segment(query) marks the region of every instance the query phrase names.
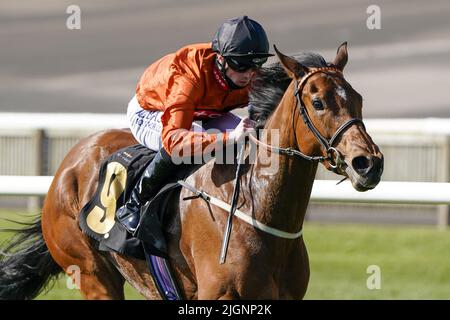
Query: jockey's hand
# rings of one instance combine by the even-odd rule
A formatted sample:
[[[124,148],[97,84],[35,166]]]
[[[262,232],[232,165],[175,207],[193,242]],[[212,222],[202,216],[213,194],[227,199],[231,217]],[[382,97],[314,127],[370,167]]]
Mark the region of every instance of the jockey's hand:
[[[246,136],[250,134],[255,131],[254,126],[255,126],[255,122],[247,117],[242,119],[236,128],[230,133],[229,138],[231,140],[234,142],[238,142]]]

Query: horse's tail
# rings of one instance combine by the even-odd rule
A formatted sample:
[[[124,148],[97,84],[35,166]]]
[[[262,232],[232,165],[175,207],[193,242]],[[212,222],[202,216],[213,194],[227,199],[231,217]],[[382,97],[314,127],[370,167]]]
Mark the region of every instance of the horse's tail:
[[[2,229],[1,231],[12,232],[17,232],[0,250],[0,300],[13,299],[33,299],[44,289],[51,279],[56,277],[62,270],[56,263],[51,256],[43,237],[41,225],[41,215],[34,222],[26,223],[14,221],[13,222],[26,226],[22,229]]]

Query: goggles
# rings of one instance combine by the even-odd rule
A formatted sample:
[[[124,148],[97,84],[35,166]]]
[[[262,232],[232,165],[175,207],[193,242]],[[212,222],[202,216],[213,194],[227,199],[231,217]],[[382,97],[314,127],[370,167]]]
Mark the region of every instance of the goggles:
[[[244,60],[228,57],[225,58],[225,59],[229,67],[233,70],[237,72],[245,72],[251,69],[259,69],[267,60],[267,58],[258,58],[248,59],[248,58]]]

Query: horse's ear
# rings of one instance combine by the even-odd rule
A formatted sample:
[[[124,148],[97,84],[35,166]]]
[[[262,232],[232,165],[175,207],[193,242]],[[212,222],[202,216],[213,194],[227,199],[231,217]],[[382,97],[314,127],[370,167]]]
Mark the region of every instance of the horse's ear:
[[[309,71],[307,67],[305,67],[296,60],[293,58],[285,55],[279,51],[275,45],[274,44],[274,49],[283,67],[290,78],[297,78],[295,79],[302,78]]]
[[[333,63],[336,67],[342,71],[347,63],[348,59],[347,42],[343,42],[339,47],[337,51],[337,54]]]

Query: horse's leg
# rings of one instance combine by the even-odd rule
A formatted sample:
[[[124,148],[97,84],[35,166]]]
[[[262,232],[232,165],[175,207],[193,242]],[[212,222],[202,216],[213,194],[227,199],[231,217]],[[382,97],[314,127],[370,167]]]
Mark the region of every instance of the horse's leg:
[[[81,275],[80,291],[86,299],[93,300],[109,299],[118,300],[122,300],[125,298],[124,293],[124,280],[120,273],[119,273],[105,257],[99,257],[98,254],[95,258],[95,267],[98,271],[88,270],[87,266],[85,265]]]
[[[225,268],[222,269],[218,263],[218,258],[213,260],[199,255],[195,261],[196,270],[195,271],[196,275],[198,300],[226,300],[239,299],[239,295],[231,284],[233,282]],[[214,253],[214,257],[218,256]],[[216,249],[214,252],[218,252]]]
[[[122,254],[112,253],[115,260],[119,270],[123,277],[142,295],[147,299],[154,300],[160,300],[161,298],[157,289],[153,281],[147,265],[146,261],[132,258],[121,255]]]
[[[238,293],[230,287],[225,287],[226,283],[231,282],[226,280],[222,282],[219,277],[218,278],[209,273],[210,274],[199,275],[197,276],[198,286],[198,300],[232,300],[241,299]]]
[[[281,286],[280,291],[282,299],[301,299],[305,296],[309,281],[310,276],[309,261],[307,250],[303,239],[300,239],[293,247],[287,259],[290,263],[289,267],[284,271],[280,282]]]

